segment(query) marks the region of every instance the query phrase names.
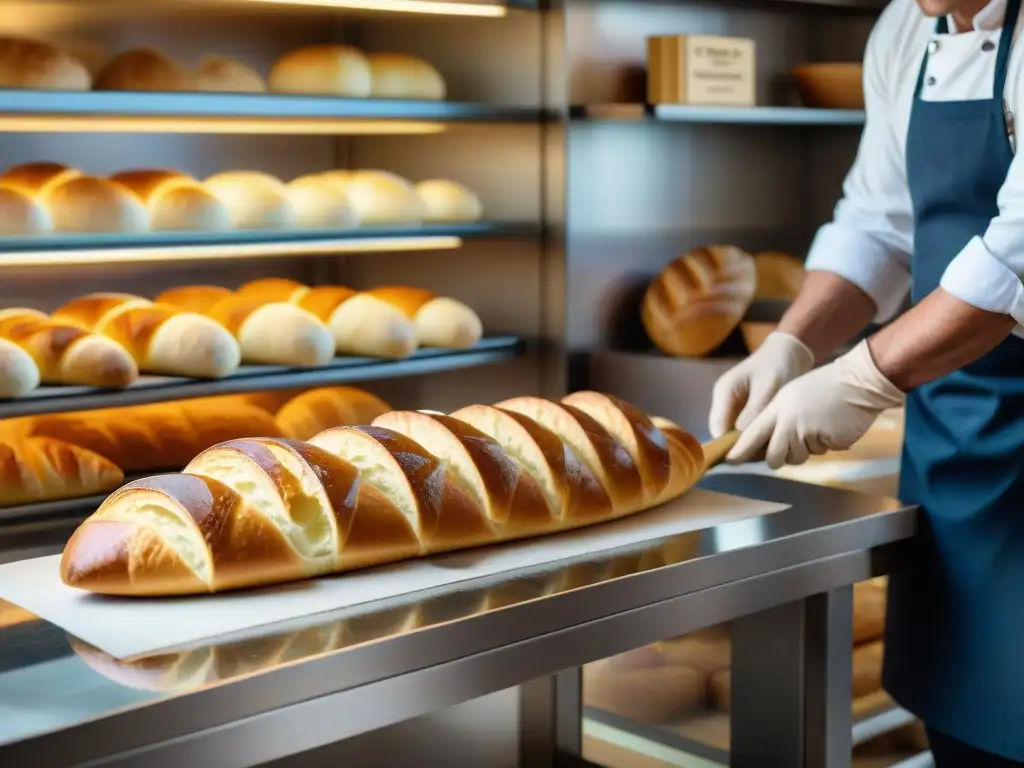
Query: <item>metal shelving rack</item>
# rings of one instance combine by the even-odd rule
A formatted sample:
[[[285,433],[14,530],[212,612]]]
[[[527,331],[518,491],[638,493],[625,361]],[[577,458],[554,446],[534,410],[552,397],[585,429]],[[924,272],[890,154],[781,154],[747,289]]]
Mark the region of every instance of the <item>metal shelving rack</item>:
[[[757,125],[827,126],[863,126],[866,114],[859,110],[840,110],[794,107],[702,107],[682,105],[660,105],[648,106],[641,104],[594,104],[573,106],[570,113],[572,118],[578,120],[597,120],[627,122],[639,122],[654,121],[666,123]]]

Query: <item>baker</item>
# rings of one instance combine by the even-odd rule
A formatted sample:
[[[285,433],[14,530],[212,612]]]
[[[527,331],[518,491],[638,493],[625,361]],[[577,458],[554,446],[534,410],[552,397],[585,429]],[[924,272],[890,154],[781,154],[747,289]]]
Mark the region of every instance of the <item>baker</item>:
[[[1015,155],[1014,116],[1024,114],[1024,42],[1017,41],[1021,0],[893,0],[882,14],[867,45],[864,74],[867,123],[832,222],[820,229],[809,252],[805,285],[777,329],[754,354],[724,375],[715,385],[710,428],[715,436],[736,425],[743,434],[728,458],[745,462],[765,453],[770,467],[801,463],[810,455],[849,448],[886,408],[907,406],[899,498],[922,507],[921,531],[908,558],[890,578],[884,685],[894,698],[926,723],[937,768],[1024,765],[1024,328],[1024,205],[1024,158]],[[909,286],[912,309],[835,361],[812,370],[817,362],[876,320],[889,320],[904,301]]]

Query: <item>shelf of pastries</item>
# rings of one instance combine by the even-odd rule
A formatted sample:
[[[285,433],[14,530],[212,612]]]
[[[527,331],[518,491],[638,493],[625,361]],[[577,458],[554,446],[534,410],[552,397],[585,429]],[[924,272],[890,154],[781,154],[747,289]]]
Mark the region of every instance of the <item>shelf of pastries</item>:
[[[0,45],[0,131],[232,133],[356,135],[428,134],[444,131],[450,122],[539,122],[547,116],[538,108],[501,106],[450,100],[445,75],[424,58],[400,52],[366,52],[344,43],[321,43],[285,52],[264,71],[239,60],[216,55],[205,56],[194,67],[152,47],[127,48],[115,54],[93,71],[69,52],[45,40],[3,36]]]
[[[731,696],[731,628],[721,625],[647,646],[585,666],[583,676],[583,698],[587,719],[583,732],[589,735],[590,760],[624,745],[648,755],[664,755],[666,749],[681,755],[696,755],[717,764],[728,765],[730,700]],[[875,760],[881,755],[899,760],[926,748],[921,724],[891,700],[882,687],[883,640],[885,616],[885,576],[854,585],[851,711],[856,764],[889,765]]]
[[[464,238],[536,234],[537,226],[486,221],[480,197],[466,185],[451,179],[431,178],[414,182],[383,170],[334,170],[308,174],[286,181],[258,171],[239,170],[216,173],[201,180],[187,172],[165,168],[131,169],[103,177],[57,163],[34,162],[13,166],[0,174],[0,266],[19,266],[136,261],[229,259],[293,255],[335,255],[348,252],[424,251],[458,248]]]

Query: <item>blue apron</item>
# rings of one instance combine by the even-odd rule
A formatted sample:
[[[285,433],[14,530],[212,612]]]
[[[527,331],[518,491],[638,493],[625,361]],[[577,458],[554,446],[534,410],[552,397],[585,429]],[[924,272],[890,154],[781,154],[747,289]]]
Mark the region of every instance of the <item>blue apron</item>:
[[[921,533],[905,563],[890,578],[886,641],[885,686],[893,697],[932,728],[986,751],[1024,762],[1024,339],[1011,336],[987,355],[963,369],[912,391],[906,403],[906,430],[899,498],[922,506]],[[961,102],[929,102],[919,99],[928,56],[921,68],[909,124],[906,165],[915,223],[911,300],[917,303],[938,287],[944,270],[971,238],[982,234],[998,212],[997,197],[1014,156],[1007,132],[1003,96],[1010,50],[1021,0],[1010,0],[996,59],[994,92],[990,98]],[[944,17],[938,24],[939,33],[948,32]],[[978,56],[994,55],[983,50],[979,39]]]

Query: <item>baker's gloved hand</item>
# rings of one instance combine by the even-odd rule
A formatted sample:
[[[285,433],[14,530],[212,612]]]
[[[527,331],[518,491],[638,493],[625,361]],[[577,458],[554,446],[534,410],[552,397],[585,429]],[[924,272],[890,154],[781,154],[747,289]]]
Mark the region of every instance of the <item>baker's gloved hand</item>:
[[[785,464],[802,464],[811,455],[819,455],[831,450],[846,450],[865,434],[880,413],[903,404],[906,396],[880,372],[873,361],[867,342],[863,340],[854,350],[833,362],[804,375],[783,387],[764,411],[759,414],[743,432],[726,460],[732,462],[750,461],[767,446],[766,461],[771,468],[778,468]]]
[[[718,437],[734,427],[744,430],[785,384],[811,370],[814,363],[813,353],[806,345],[794,336],[780,332],[772,332],[758,349],[719,378],[714,387],[709,420],[709,426],[712,437]]]

